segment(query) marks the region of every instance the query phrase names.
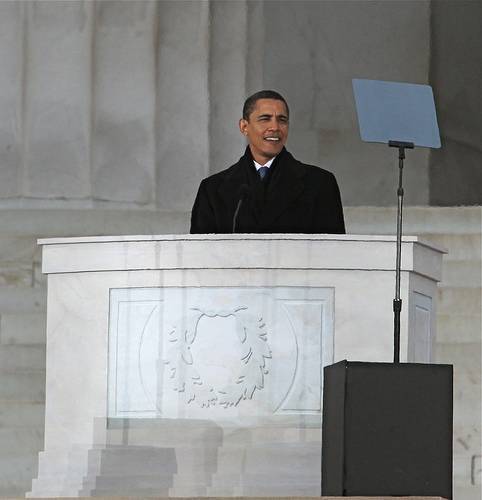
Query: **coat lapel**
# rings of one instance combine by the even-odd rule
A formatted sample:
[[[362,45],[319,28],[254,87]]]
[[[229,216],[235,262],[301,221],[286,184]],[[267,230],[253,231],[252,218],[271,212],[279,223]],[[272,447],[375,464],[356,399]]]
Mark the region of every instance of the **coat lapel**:
[[[272,226],[275,220],[288,210],[295,200],[300,197],[304,189],[303,177],[305,176],[305,168],[301,163],[294,159],[292,155],[284,149],[279,156],[279,163],[277,164],[269,185],[264,209],[260,219],[260,224],[261,228],[268,228]]]
[[[224,181],[218,188],[218,193],[225,205],[227,214],[234,213],[237,204],[240,196],[240,188],[244,183],[252,188],[247,170],[251,167],[252,157],[247,147],[245,153],[236,164],[231,167],[229,172]],[[249,226],[258,225],[259,221],[259,215],[258,206],[252,192],[244,203],[250,205],[252,209],[247,211],[245,205],[240,213],[240,219],[242,218],[244,223],[247,223]]]
[[[248,184],[253,191],[247,203],[251,206],[251,210],[241,210],[240,216],[247,227],[256,227],[261,231],[265,230],[269,231],[276,219],[289,209],[295,200],[300,197],[304,190],[305,167],[299,162],[287,151],[283,149],[276,159],[277,163],[271,175],[264,203],[260,202],[254,195],[254,188],[250,181],[248,173],[251,166],[252,158],[248,147],[246,152],[230,170],[223,182],[218,189],[218,193],[225,205],[227,215],[233,213],[239,198],[241,185]]]

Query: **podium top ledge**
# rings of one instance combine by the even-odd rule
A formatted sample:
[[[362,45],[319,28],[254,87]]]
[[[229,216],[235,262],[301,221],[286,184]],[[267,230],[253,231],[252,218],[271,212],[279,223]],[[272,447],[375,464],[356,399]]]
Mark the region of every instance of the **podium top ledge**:
[[[214,270],[225,269],[356,270],[393,270],[395,262],[396,237],[392,235],[274,234],[237,234],[179,235],[145,235],[101,236],[39,239],[39,243],[43,248],[42,271],[47,274],[77,272],[194,269]],[[403,241],[402,270],[415,272],[437,281],[441,280],[441,264],[443,251],[415,236],[404,236]]]
[[[340,241],[363,242],[396,242],[396,235],[367,235],[345,234],[303,234],[271,233],[267,234],[261,233],[237,233],[235,234],[179,234],[157,235],[117,235],[95,236],[67,237],[45,238],[38,239],[37,243],[42,246],[51,245],[65,245],[83,243],[139,242],[172,241],[263,241],[269,240],[274,241]],[[445,250],[417,236],[409,236],[403,236],[403,243],[417,243],[442,253],[446,253]]]

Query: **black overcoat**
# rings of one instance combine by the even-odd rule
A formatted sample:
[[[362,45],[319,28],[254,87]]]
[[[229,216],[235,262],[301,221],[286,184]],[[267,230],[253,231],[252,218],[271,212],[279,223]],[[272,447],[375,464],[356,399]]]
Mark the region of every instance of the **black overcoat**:
[[[241,233],[345,233],[343,213],[338,185],[333,174],[318,167],[304,164],[297,160],[285,149],[280,152],[270,168],[267,179],[261,181],[255,169],[249,146],[238,162],[229,168],[205,179],[201,182],[192,211],[191,220],[191,233],[231,233],[233,229],[233,217],[240,198],[243,198],[236,221],[236,232]]]

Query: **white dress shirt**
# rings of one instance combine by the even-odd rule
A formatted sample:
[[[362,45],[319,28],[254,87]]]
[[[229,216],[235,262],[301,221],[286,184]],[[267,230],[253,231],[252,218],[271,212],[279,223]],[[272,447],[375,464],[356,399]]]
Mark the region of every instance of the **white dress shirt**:
[[[277,156],[275,156],[266,163],[263,165],[260,164],[254,160],[254,164],[257,171],[262,167],[265,167],[270,168],[271,164],[272,164],[276,157]]]

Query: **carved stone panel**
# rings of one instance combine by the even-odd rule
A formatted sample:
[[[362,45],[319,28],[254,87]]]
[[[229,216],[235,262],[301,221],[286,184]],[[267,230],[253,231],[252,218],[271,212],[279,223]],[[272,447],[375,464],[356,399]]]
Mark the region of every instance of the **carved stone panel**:
[[[283,414],[321,414],[322,367],[333,362],[333,288],[271,287],[167,287],[163,288],[130,288],[112,289],[110,294],[109,353],[109,417],[209,418],[213,419],[267,417]]]

